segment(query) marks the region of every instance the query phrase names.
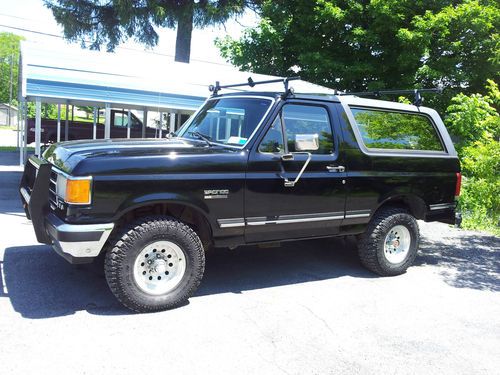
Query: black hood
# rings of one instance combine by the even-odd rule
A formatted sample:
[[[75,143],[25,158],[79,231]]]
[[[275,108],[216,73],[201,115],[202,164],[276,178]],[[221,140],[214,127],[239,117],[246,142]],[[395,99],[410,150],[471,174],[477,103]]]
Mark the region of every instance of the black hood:
[[[122,164],[126,159],[129,164],[139,160],[163,158],[176,159],[187,156],[222,154],[233,153],[240,150],[231,148],[208,144],[204,141],[200,140],[181,138],[172,138],[170,139],[120,139],[98,140],[86,140],[65,142],[51,145],[43,154],[43,157],[58,168],[70,174],[85,161],[88,164],[92,162],[106,163],[117,166]]]

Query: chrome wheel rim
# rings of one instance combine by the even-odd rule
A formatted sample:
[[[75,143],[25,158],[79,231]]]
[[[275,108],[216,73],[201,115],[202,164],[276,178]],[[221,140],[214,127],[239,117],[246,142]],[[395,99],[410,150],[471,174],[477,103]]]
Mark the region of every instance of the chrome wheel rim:
[[[134,278],[137,285],[143,292],[153,295],[160,295],[165,294],[175,289],[181,281],[186,271],[186,262],[185,255],[181,248],[173,242],[167,241],[156,241],[143,248],[136,258],[134,265]]]
[[[411,242],[411,238],[410,231],[405,226],[401,225],[396,225],[390,229],[385,238],[384,245],[384,255],[388,262],[392,264],[398,264],[404,261],[408,254],[410,248]]]

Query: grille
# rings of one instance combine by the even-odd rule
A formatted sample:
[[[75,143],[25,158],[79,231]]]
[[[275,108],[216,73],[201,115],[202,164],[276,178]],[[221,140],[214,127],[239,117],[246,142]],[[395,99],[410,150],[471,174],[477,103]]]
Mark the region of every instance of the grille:
[[[50,175],[49,188],[49,201],[51,209],[54,210],[57,208],[57,197],[56,193],[57,179],[57,174],[58,173],[53,170],[52,170]]]

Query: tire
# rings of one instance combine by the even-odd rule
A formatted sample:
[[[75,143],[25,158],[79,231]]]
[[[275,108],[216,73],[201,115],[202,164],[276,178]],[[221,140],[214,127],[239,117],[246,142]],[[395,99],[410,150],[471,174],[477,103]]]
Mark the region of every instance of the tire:
[[[404,209],[395,207],[387,207],[380,210],[374,215],[365,232],[361,237],[358,243],[358,250],[361,263],[369,270],[381,276],[395,276],[405,273],[408,267],[412,265],[416,257],[420,238],[418,225],[415,218]]]
[[[171,217],[159,216],[150,216],[138,220],[124,227],[115,234],[110,242],[106,254],[104,267],[106,279],[112,292],[123,305],[136,312],[152,312],[165,310],[177,307],[185,302],[196,290],[203,276],[205,263],[205,256],[203,246],[197,234],[187,225]]]

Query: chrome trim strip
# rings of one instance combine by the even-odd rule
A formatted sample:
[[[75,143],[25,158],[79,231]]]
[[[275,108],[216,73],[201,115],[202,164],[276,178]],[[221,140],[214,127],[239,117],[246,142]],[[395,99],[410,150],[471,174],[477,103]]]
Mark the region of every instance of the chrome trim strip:
[[[429,209],[432,211],[435,210],[439,210],[451,208],[455,208],[455,203],[445,203],[441,204],[437,204],[429,205]]]
[[[266,225],[273,224],[283,224],[300,223],[322,221],[342,220],[345,216],[341,213],[335,213],[308,214],[300,215],[284,215],[280,216],[275,219],[268,219],[265,217],[254,217],[246,219],[246,224],[250,226]]]
[[[20,192],[27,204],[29,204],[30,200],[30,196],[29,194],[24,187],[21,187],[20,190]]]
[[[239,227],[243,227],[245,226],[245,222],[243,218],[232,218],[230,219],[218,219],[217,221],[221,229],[222,228],[228,228]]]
[[[371,213],[367,210],[361,210],[357,211],[347,211],[353,213],[344,215],[342,212],[334,212],[320,213],[296,215],[282,215],[272,219],[267,217],[250,217],[246,219],[240,218],[220,219],[216,220],[221,228],[227,228],[249,226],[255,226],[277,224],[284,224],[301,223],[323,221],[329,221],[356,218],[362,218],[369,217]]]
[[[346,214],[345,218],[347,219],[356,218],[360,218],[369,217],[370,215],[370,213],[364,213],[362,214]]]
[[[345,219],[362,218],[369,217],[371,213],[371,210],[349,210],[351,211],[346,211]]]

